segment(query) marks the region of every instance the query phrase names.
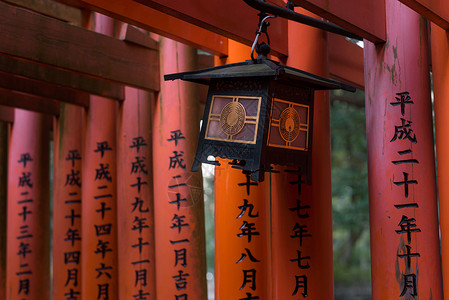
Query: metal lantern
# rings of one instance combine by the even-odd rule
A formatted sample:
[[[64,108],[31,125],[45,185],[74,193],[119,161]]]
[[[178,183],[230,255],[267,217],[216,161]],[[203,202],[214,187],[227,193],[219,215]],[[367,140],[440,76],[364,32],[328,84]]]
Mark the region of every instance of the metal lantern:
[[[197,171],[202,163],[210,163],[217,164],[217,162],[208,160],[210,156],[230,159],[235,166],[251,174],[251,179],[258,182],[264,180],[264,171],[269,171],[271,164],[297,167],[300,174],[305,176],[305,182],[311,184],[311,165],[314,97],[314,90],[342,89],[355,92],[353,87],[321,77],[265,59],[258,59],[196,71],[166,75],[165,80],[180,79],[209,85],[208,93],[197,151],[192,170]]]

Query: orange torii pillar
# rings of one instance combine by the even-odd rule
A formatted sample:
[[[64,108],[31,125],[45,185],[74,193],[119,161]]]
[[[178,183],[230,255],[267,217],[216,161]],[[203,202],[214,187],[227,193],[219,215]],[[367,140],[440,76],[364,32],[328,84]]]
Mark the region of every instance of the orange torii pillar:
[[[204,218],[204,203],[202,189],[202,178],[200,172],[194,173],[190,171],[196,150],[199,133],[200,118],[199,97],[194,84],[178,81],[166,82],[161,79],[161,90],[154,109],[153,132],[154,213],[155,217],[156,281],[156,290],[158,299],[179,300],[202,300],[207,298],[206,287],[206,268]],[[171,73],[192,70],[196,67],[196,50],[166,38],[160,38],[160,47],[161,75]]]
[[[431,32],[432,66],[434,94],[435,120],[436,147],[437,155],[439,207],[441,238],[442,268],[443,274],[443,285],[444,295],[449,298],[449,199],[449,186],[447,183],[449,179],[449,157],[447,154],[449,151],[449,143],[447,139],[447,131],[449,128],[449,104],[447,100],[449,96],[449,41],[448,32],[432,23]]]
[[[269,179],[267,175],[264,183],[251,182],[249,174],[243,174],[241,170],[235,169],[228,165],[229,161],[219,159],[220,165],[215,168],[215,294],[217,300],[238,299],[246,300],[261,299],[271,299],[271,278],[270,229],[270,218]],[[220,63],[234,63],[246,60],[250,58],[250,48],[236,42],[229,40],[229,56],[226,61]]]
[[[315,100],[313,126],[312,167],[312,186],[300,183],[305,179],[297,173],[293,167],[276,167],[281,173],[271,173],[272,187],[271,201],[272,211],[272,246],[273,268],[273,299],[333,299],[333,255],[332,222],[331,172],[330,149],[330,124],[329,93],[325,91],[315,92]],[[327,33],[321,30],[289,21],[288,35],[289,49],[288,65],[328,78],[327,39]],[[312,15],[304,10],[299,13]]]
[[[366,112],[370,211],[372,273],[372,287],[373,299],[442,299],[441,268],[440,259],[433,145],[432,122],[426,24],[425,19],[404,5],[395,0],[386,0],[387,38],[387,43],[377,46],[365,40],[364,52],[365,62]]]
[[[4,122],[0,121],[0,299],[6,299],[6,249],[7,239],[6,235],[7,223],[7,164],[8,153],[7,155],[8,147],[8,124]]]
[[[19,109],[15,109],[15,119],[11,133],[9,147],[8,180],[8,214],[7,235],[8,239],[7,248],[7,293],[6,300],[21,299],[50,299],[50,225],[49,184],[49,158],[50,128],[51,120],[49,116]]]
[[[116,127],[117,103],[113,100],[91,95],[90,104],[86,119],[85,136],[82,164],[82,176],[83,180],[82,193],[82,233],[74,238],[82,239],[81,258],[81,288],[84,300],[117,300],[118,289],[117,282],[117,218],[116,203],[117,199],[116,184],[117,179],[116,166]],[[112,36],[113,20],[95,13],[95,30]]]
[[[119,200],[117,204],[118,236],[119,299],[144,299],[151,300],[156,299],[155,278],[153,193],[152,178],[152,107],[153,94],[133,88],[127,87],[125,91],[125,101],[120,104],[118,124],[118,155],[117,170],[120,177],[117,183],[117,195]]]
[[[80,262],[81,248],[81,183],[82,135],[84,131],[83,124],[84,107],[61,103],[61,115],[54,120],[54,154],[53,159],[54,163],[53,202],[53,260],[52,264],[53,270],[52,299],[81,299],[81,266]]]

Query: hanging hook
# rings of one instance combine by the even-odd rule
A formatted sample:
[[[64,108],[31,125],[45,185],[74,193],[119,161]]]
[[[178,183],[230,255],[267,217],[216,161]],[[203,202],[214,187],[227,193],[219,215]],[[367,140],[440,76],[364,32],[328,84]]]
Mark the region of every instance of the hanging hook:
[[[284,18],[290,20],[318,28],[341,35],[358,40],[364,40],[361,37],[341,27],[331,23],[313,18],[308,16],[297,13],[290,9],[295,4],[287,4],[288,8],[284,8],[265,2],[265,0],[242,0],[247,4],[253,8],[259,11]]]
[[[268,47],[270,44],[270,42],[269,37],[267,32],[267,28],[269,25],[269,23],[265,21],[270,18],[274,18],[277,16],[265,15],[263,12],[260,16],[259,28],[256,32],[256,36],[251,48],[251,58],[254,62],[256,60],[254,57],[254,51],[256,47],[257,44],[258,46],[258,40],[261,34],[261,33],[265,33],[265,34],[267,37]]]

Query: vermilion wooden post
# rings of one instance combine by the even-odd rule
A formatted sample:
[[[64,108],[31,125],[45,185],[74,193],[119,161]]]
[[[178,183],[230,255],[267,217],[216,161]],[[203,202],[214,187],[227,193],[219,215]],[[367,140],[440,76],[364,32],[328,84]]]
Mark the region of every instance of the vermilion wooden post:
[[[276,167],[281,173],[271,173],[272,186],[271,193],[272,221],[273,291],[273,299],[333,299],[333,251],[332,228],[331,172],[330,151],[330,126],[329,93],[325,92],[315,92],[312,149],[312,186],[304,184],[298,186],[302,180],[292,167]],[[289,21],[289,57],[285,64],[328,78],[327,41],[327,32]],[[312,15],[304,10],[299,13]]]
[[[270,223],[269,180],[259,183],[251,181],[248,175],[243,174],[241,170],[234,169],[228,164],[229,160],[220,160],[221,166],[215,167],[215,294],[217,300],[236,299],[271,299],[271,280]],[[229,56],[226,62],[220,63],[233,63],[247,60],[250,56],[250,48],[229,40]]]
[[[447,101],[449,94],[448,81],[449,83],[449,39],[447,31],[444,30],[432,23],[431,32],[432,66],[434,94],[435,120],[436,147],[437,153],[438,185],[439,207],[441,238],[442,269],[443,273],[443,288],[444,294],[447,298],[449,294],[449,221],[449,187],[447,184],[449,177],[449,162],[447,153],[449,152],[449,144],[447,138],[447,130],[449,127],[449,107]]]
[[[117,279],[117,235],[116,202],[117,198],[116,185],[117,180],[116,165],[116,129],[117,103],[113,100],[96,96],[91,96],[89,109],[86,120],[84,150],[82,162],[82,176],[83,180],[82,195],[82,215],[83,221],[81,239],[82,237],[81,262],[81,289],[83,293],[83,299],[104,300],[112,300],[117,299],[118,292]],[[107,17],[95,14],[95,30],[102,33],[112,35],[113,20]]]
[[[376,46],[366,40],[364,50],[365,64],[367,135],[370,213],[373,299],[442,299],[441,273],[436,196],[429,72],[426,25],[426,20],[396,0],[386,0],[387,32],[388,39],[385,44]]]
[[[153,188],[152,181],[152,106],[153,95],[134,88],[125,88],[125,100],[120,106],[118,124],[118,161],[117,170],[120,177],[117,183],[118,193],[117,213],[118,225],[118,261],[119,299],[156,299],[155,279],[154,232]]]
[[[61,114],[56,119],[54,129],[54,142],[53,203],[53,260],[52,264],[53,270],[53,284],[52,293],[53,299],[66,299],[70,298],[81,299],[81,265],[79,259],[81,252],[81,226],[82,222],[81,213],[81,189],[82,185],[81,170],[83,129],[83,123],[84,108],[69,104],[61,104]]]
[[[7,238],[6,234],[7,226],[7,170],[8,148],[8,124],[0,121],[0,298],[6,299],[6,252]]]
[[[92,96],[87,119],[84,150],[82,164],[82,178],[84,179],[82,191],[82,215],[83,221],[81,238],[82,238],[81,258],[82,282],[81,288],[84,299],[116,299],[117,295],[117,235],[116,212],[116,144],[115,128],[116,104],[114,100]]]
[[[8,216],[7,235],[8,239],[7,250],[7,274],[6,283],[7,294],[6,299],[50,299],[50,220],[49,191],[49,151],[50,117],[39,113],[15,109],[15,121],[12,128],[9,146],[8,179]]]
[[[204,219],[204,203],[202,189],[201,172],[190,172],[198,141],[200,116],[198,95],[195,85],[179,81],[167,82],[161,81],[161,90],[154,110],[153,133],[154,193],[156,262],[157,294],[158,299],[174,299],[178,300],[195,299],[207,299],[206,286],[206,269]],[[168,39],[161,38],[160,42],[161,68],[161,75],[196,69],[196,50]]]

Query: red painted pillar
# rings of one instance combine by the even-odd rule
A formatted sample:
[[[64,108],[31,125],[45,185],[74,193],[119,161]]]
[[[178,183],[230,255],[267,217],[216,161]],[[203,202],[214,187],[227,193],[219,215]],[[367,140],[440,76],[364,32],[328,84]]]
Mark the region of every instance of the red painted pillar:
[[[82,164],[82,176],[83,180],[82,195],[82,213],[83,223],[82,227],[81,272],[81,288],[84,300],[112,300],[117,299],[118,292],[117,279],[117,213],[116,209],[117,193],[116,184],[117,180],[116,165],[116,153],[117,149],[116,138],[116,131],[117,103],[113,100],[96,96],[91,96],[89,108],[86,119],[84,149]],[[113,20],[95,13],[95,30],[112,36]]]
[[[387,38],[386,44],[376,46],[366,40],[364,50],[365,64],[367,135],[370,213],[373,299],[442,299],[441,273],[436,198],[431,106],[426,29],[426,20],[396,0],[386,0]]]
[[[89,111],[87,115],[84,150],[82,165],[82,175],[84,179],[82,191],[82,214],[83,222],[81,234],[82,240],[81,259],[82,283],[81,288],[84,299],[116,299],[117,295],[117,243],[116,204],[116,136],[115,128],[116,104],[114,100],[91,96]],[[73,257],[71,259],[78,259]]]
[[[228,164],[229,160],[220,160],[221,166],[215,167],[215,294],[217,300],[238,299],[271,299],[271,265],[270,242],[270,220],[269,183],[268,179],[261,183],[254,182],[240,170],[234,169]],[[229,40],[229,57],[225,63],[232,63],[244,61],[250,57],[250,48],[233,41]]]
[[[278,168],[280,173],[271,173],[272,242],[273,270],[273,299],[333,299],[333,252],[332,229],[331,174],[330,149],[330,124],[329,95],[327,91],[315,92],[312,156],[312,186],[303,184],[298,188],[298,184],[301,179],[295,172],[295,168],[287,167]],[[324,77],[328,77],[327,39],[327,32],[289,21],[289,56],[286,64]],[[300,13],[307,14],[317,18],[306,11],[301,9]]]
[[[12,128],[9,146],[8,181],[8,215],[7,235],[8,239],[7,250],[7,276],[6,281],[7,295],[6,299],[50,299],[50,217],[49,194],[49,148],[50,120],[49,116],[33,112],[15,109],[15,121]]]
[[[152,105],[153,95],[137,89],[126,87],[125,92],[125,100],[120,106],[118,124],[118,162],[117,169],[120,178],[117,184],[118,192],[118,199],[117,208],[118,236],[119,299],[156,299],[155,279],[154,235],[154,220],[152,174]]]
[[[8,142],[8,124],[0,121],[0,298],[6,299],[6,251],[7,239],[6,235],[7,225],[7,174]]]
[[[82,180],[81,176],[82,142],[84,129],[83,122],[84,108],[69,104],[61,104],[61,115],[55,120],[54,134],[53,208],[53,263],[53,282],[52,295],[53,299],[81,299],[81,267],[79,258],[81,254],[81,192]]]
[[[196,299],[201,300],[207,298],[206,285],[205,233],[204,228],[204,202],[203,198],[201,172],[190,172],[196,149],[198,138],[200,117],[198,93],[194,84],[179,81],[167,82],[161,81],[161,90],[154,110],[153,133],[154,192],[156,263],[156,279],[158,299],[174,299],[179,300]],[[196,69],[196,50],[162,37],[160,41],[161,75]]]
[[[449,298],[449,214],[449,186],[447,185],[449,173],[449,159],[447,154],[449,150],[449,145],[446,132],[449,127],[449,108],[447,100],[449,96],[449,90],[448,86],[449,78],[449,39],[447,31],[444,30],[432,23],[431,32],[432,66],[434,94],[435,120],[436,147],[437,151],[438,187],[441,240],[442,267],[443,275],[443,283],[444,295]]]

